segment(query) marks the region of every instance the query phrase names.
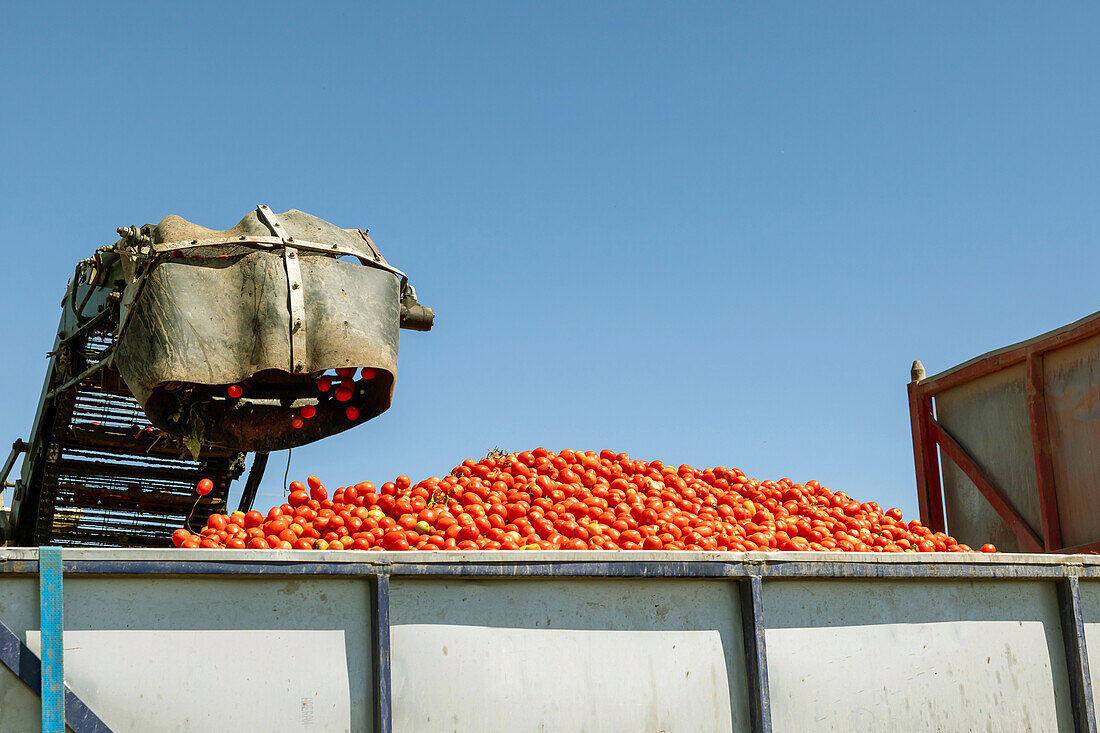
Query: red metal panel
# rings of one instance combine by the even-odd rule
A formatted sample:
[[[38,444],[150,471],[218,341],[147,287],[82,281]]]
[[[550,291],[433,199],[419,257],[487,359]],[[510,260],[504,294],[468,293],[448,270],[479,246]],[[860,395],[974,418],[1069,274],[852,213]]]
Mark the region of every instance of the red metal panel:
[[[1043,354],[1042,372],[1049,437],[1049,448],[1057,500],[1057,507],[1062,539],[1060,546],[1077,546],[1100,540],[1100,453],[1100,335]]]
[[[909,397],[919,511],[922,524],[936,531],[944,531],[945,521],[937,448],[929,432],[928,423],[932,418],[932,405],[931,398],[925,395],[918,381],[909,384]]]
[[[946,519],[941,480],[941,471],[939,461],[939,454],[936,442],[932,436],[931,424],[935,422],[933,415],[933,402],[931,396],[926,394],[921,397],[920,412],[922,426],[924,449],[925,471],[928,478],[928,503],[930,515],[929,520],[925,525],[936,532],[946,532]]]
[[[1051,452],[1043,374],[1043,357],[1036,353],[1029,353],[1026,358],[1027,368],[1027,388],[1030,428],[1033,446],[1043,534],[1044,548],[1048,552],[1060,548],[1063,543],[1058,507]]]
[[[1055,552],[1066,554],[1096,554],[1100,553],[1100,542],[1093,542],[1071,547],[1058,549]]]
[[[994,509],[1005,521],[1024,547],[1033,552],[1042,552],[1044,548],[1043,540],[1028,524],[1015,508],[1008,503],[997,488],[990,482],[981,469],[951,435],[947,433],[935,419],[929,418],[928,423],[929,432],[932,438],[952,461],[965,473]]]
[[[932,395],[976,378],[1025,361],[1029,353],[1039,354],[1060,347],[1064,346],[1100,333],[1100,314],[1094,314],[1075,323],[1017,346],[979,358],[941,376],[929,378],[921,382],[921,387],[927,393]]]
[[[930,526],[929,485],[929,478],[926,473],[925,448],[926,438],[922,423],[920,394],[918,384],[914,382],[908,385],[908,390],[914,458],[918,504],[920,519],[925,526]]]

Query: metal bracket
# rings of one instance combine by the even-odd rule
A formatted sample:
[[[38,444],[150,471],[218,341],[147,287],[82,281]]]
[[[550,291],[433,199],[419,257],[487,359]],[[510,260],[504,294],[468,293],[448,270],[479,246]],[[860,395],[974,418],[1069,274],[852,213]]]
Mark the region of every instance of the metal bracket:
[[[287,279],[290,319],[291,373],[300,374],[305,371],[306,355],[306,333],[303,282],[297,248],[293,245],[293,241],[274,213],[265,204],[257,207],[258,216],[283,243],[283,256]]]
[[[306,351],[305,341],[306,337],[304,299],[302,278],[297,249],[287,246],[284,250],[284,260],[287,276],[289,292],[291,359],[292,373],[303,373],[305,369]]]
[[[265,250],[284,246],[284,240],[279,237],[240,235],[236,237],[199,239],[161,243],[154,245],[152,257],[164,257],[177,250],[182,254],[191,249],[204,248],[224,245],[247,246]],[[382,261],[366,257],[362,252],[335,244],[328,245],[316,242],[289,237],[285,240],[300,250],[337,257],[346,256],[355,257],[363,265],[387,271],[404,281],[408,279],[404,272]]]

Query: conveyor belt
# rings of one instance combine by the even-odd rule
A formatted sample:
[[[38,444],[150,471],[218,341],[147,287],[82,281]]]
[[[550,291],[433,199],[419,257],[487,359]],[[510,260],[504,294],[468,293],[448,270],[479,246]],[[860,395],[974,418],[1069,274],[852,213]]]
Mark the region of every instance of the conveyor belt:
[[[213,480],[214,490],[200,500],[191,524],[197,528],[202,518],[216,511],[225,512],[230,482],[243,472],[244,454],[206,446],[196,462],[174,441],[151,425],[140,405],[111,366],[55,397],[46,431],[49,441],[41,473],[34,544],[141,547],[169,546],[172,530],[182,527],[196,500],[195,485],[201,477]],[[101,332],[88,338],[83,356],[92,362],[111,345],[111,335]]]

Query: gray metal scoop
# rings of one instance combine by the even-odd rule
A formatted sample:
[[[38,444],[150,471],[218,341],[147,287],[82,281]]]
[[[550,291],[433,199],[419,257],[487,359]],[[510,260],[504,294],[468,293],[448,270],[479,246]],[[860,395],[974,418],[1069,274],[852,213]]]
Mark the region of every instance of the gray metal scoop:
[[[294,209],[277,215],[262,205],[229,230],[213,231],[171,215],[155,226],[120,231],[124,238],[111,249],[119,254],[124,278],[114,365],[155,426],[187,441],[245,451],[273,451],[305,444],[344,430],[384,412],[391,404],[398,364],[398,327],[429,331],[435,314],[419,304],[405,274],[386,263],[365,231],[342,228]],[[374,370],[374,378],[356,380],[349,400],[337,401],[334,390],[318,391],[318,379],[327,369],[364,367]],[[291,420],[309,405],[316,413],[296,429]],[[228,392],[230,385],[241,385],[244,394],[234,399]],[[357,419],[348,419],[348,406],[358,410]]]

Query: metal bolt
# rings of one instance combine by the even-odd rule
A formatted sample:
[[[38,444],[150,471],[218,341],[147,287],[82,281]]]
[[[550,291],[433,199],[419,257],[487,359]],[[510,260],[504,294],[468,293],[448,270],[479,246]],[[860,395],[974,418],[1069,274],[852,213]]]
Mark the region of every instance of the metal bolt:
[[[288,253],[288,257],[292,259],[296,257],[296,253],[292,251]]]
[[[304,365],[303,363],[299,363],[295,365],[295,371],[300,372],[304,370]]]
[[[244,235],[240,235],[239,238],[239,240],[244,240],[245,238],[245,236]]]
[[[288,242],[292,242],[294,241],[294,237],[288,237],[287,240]]]
[[[295,290],[300,288],[300,283],[296,282],[292,283],[292,288],[295,289]]]

